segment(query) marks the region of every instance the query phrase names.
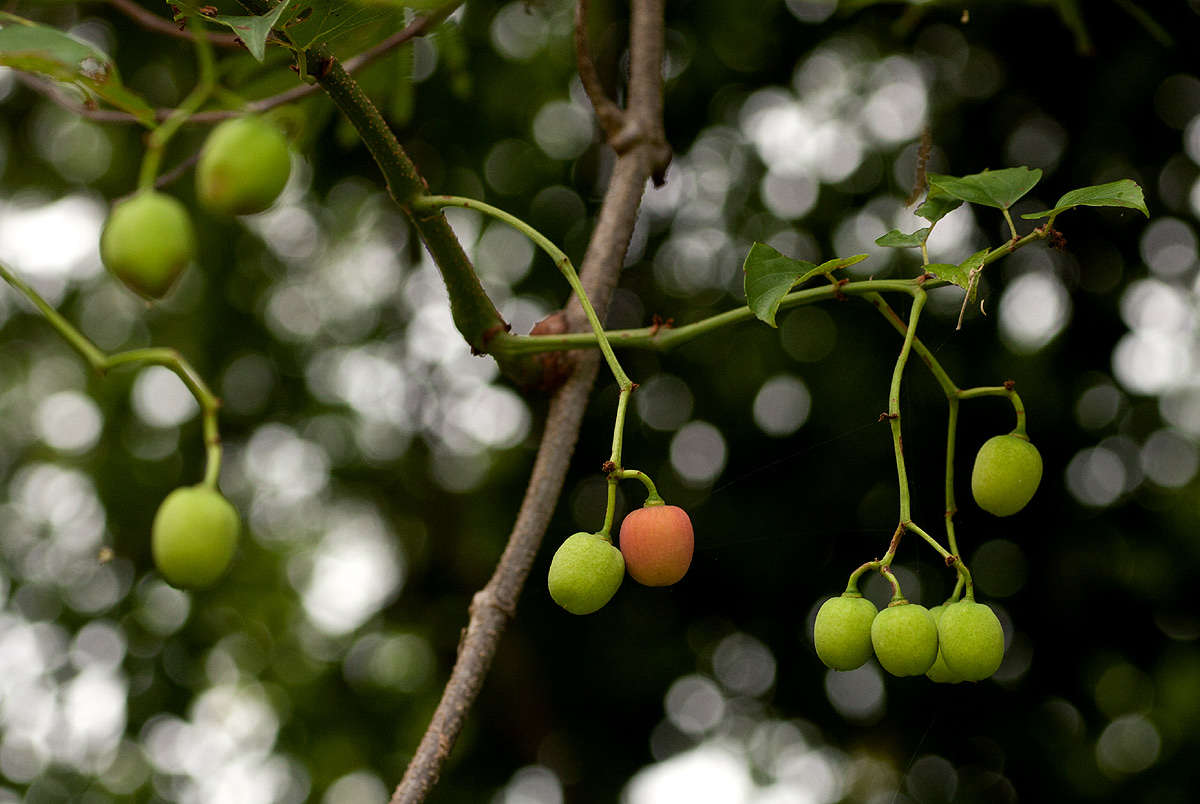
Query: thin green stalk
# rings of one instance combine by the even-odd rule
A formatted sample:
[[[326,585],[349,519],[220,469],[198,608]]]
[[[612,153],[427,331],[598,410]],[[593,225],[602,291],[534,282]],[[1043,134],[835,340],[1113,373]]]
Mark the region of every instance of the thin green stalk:
[[[958,555],[954,521],[957,510],[954,489],[954,466],[956,433],[959,409],[959,400],[956,396],[948,399],[948,423],[945,471],[945,528],[951,553]]]
[[[1002,214],[1010,229],[1012,240],[1017,241],[1019,237],[1012,218],[1007,208],[1001,208]]]
[[[0,276],[29,299],[68,344],[80,354],[93,370],[102,373],[105,368],[107,356],[50,305],[31,287],[2,264],[0,264]]]
[[[953,565],[966,586],[968,598],[972,598],[973,594],[972,579],[969,571],[964,562],[957,556],[948,551],[934,538],[910,520],[904,524],[905,529],[913,532],[921,537],[937,552],[946,560],[948,566]]]
[[[900,523],[908,522],[911,518],[911,503],[903,450],[899,404],[901,384],[904,371],[912,347],[919,318],[927,297],[925,292],[918,289],[914,296],[904,340],[901,350],[894,367],[889,393],[888,412],[887,416],[892,434],[897,470],[900,501]]]
[[[605,331],[606,338],[616,346],[630,348],[647,348],[659,351],[668,351],[701,336],[717,331],[721,328],[756,319],[752,310],[743,306],[680,327],[655,326],[632,329]],[[921,281],[911,280],[866,280],[847,283],[836,288],[832,285],[806,289],[787,294],[780,302],[780,310],[836,298],[840,295],[855,296],[867,296],[874,293],[897,292],[911,295],[923,288],[935,288],[950,284],[942,280]],[[498,337],[493,344],[492,353],[509,356],[596,347],[598,339],[594,333],[570,333],[561,335],[517,336],[509,335]]]
[[[206,450],[206,466],[203,484],[215,488],[219,476],[222,454],[217,417],[220,401],[198,373],[178,351],[168,348],[149,348],[130,350],[110,355],[103,352],[50,305],[31,287],[0,263],[0,276],[28,298],[65,341],[80,354],[93,370],[102,376],[115,367],[133,364],[147,364],[164,366],[177,375],[196,399],[202,411],[203,433]]]
[[[612,474],[622,479],[635,479],[639,481],[646,487],[647,493],[647,497],[642,507],[650,507],[665,504],[662,498],[658,493],[655,485],[650,477],[643,472],[635,470],[625,469],[621,469]]]
[[[454,196],[433,195],[416,197],[410,202],[414,211],[430,211],[448,206],[477,210],[507,223],[525,235],[551,257],[577,295],[592,328],[594,337],[621,390],[631,389],[633,384],[622,369],[614,353],[601,323],[568,256],[551,241],[526,222],[496,207],[477,200]]]
[[[623,433],[628,403],[634,386],[630,384],[627,388],[622,388],[619,393],[613,431],[612,448],[610,460],[616,470],[621,468]]]
[[[165,147],[175,133],[200,107],[212,93],[216,83],[216,73],[212,47],[203,23],[192,17],[188,17],[188,25],[191,30],[199,68],[199,77],[195,86],[178,108],[174,109],[164,122],[151,131],[147,139],[146,148],[139,174],[138,187],[140,191],[153,189]]]
[[[928,368],[948,398],[953,398],[959,393],[959,389],[938,361],[919,338],[914,338],[913,345],[913,350]],[[906,322],[901,318],[878,292],[864,294],[864,298],[870,302],[893,326],[902,335],[906,335],[908,326]]]
[[[961,400],[989,397],[1004,397],[1008,398],[1014,410],[1016,421],[1012,434],[1022,437],[1026,437],[1026,412],[1022,401],[1018,393],[1008,385],[1003,386],[995,386],[979,387],[961,390],[957,394],[957,398]]]
[[[607,496],[604,523],[601,530],[595,534],[611,541],[611,531],[614,521],[616,496],[617,480],[610,475],[607,481]]]

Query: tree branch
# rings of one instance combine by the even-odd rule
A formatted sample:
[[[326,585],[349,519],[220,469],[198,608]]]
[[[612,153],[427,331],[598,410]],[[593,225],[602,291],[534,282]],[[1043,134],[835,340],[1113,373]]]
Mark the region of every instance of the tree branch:
[[[551,401],[547,422],[527,490],[506,548],[488,584],[473,598],[468,625],[459,647],[458,658],[432,720],[391,800],[391,804],[410,804],[423,801],[435,785],[485,679],[504,629],[515,612],[517,601],[559,497],[598,365],[599,353],[591,351],[578,356],[573,373]],[[603,315],[623,261],[646,181],[659,166],[661,153],[658,142],[648,138],[634,144],[618,158],[581,271],[582,282],[595,308]],[[643,47],[659,55],[659,62],[643,57],[634,60],[634,79],[640,88],[636,106],[633,93],[628,114],[643,132],[662,132],[661,97],[652,95],[660,87],[664,0],[634,0],[631,47]],[[567,311],[572,328],[580,328],[585,316],[575,300]]]
[[[588,47],[587,26],[588,0],[578,0],[576,5],[574,39],[577,67],[582,84],[608,140],[614,139],[624,126],[624,115],[616,103],[607,96]]]
[[[145,28],[172,37],[190,41],[194,39],[192,32],[180,27],[170,20],[160,17],[130,0],[106,0],[110,4]],[[208,32],[208,40],[215,46],[226,48],[244,48],[242,41],[235,34]]]
[[[465,0],[453,0],[444,6],[418,18],[404,28],[364,51],[346,60],[343,66],[347,73],[353,73],[370,64],[397,47],[413,39],[426,35],[452,14]],[[73,114],[98,123],[121,124],[140,123],[132,114],[110,109],[93,109],[75,101],[66,94],[53,82],[19,72],[17,76],[27,86]],[[241,116],[248,112],[259,113],[308,97],[321,91],[320,83],[306,84],[302,83],[278,94],[250,102],[240,109],[221,109],[199,112],[188,117],[187,124],[209,124]],[[143,18],[132,13],[131,8],[166,27],[142,23],[155,30],[186,39],[193,38],[191,34],[133,4],[130,0],[109,0],[113,5],[141,22]],[[237,40],[236,36],[210,32],[210,37],[214,44],[223,44],[230,39]],[[155,109],[156,120],[165,121],[175,110],[168,108]]]

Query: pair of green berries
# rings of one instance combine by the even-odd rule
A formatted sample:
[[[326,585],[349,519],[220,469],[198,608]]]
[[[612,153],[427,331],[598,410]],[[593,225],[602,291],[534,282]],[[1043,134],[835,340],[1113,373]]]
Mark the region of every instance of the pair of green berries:
[[[196,253],[196,236],[186,207],[173,197],[154,190],[143,190],[114,206],[102,232],[100,247],[102,261],[109,271],[131,289],[147,299],[163,298]],[[244,117],[223,122],[212,131],[206,141],[196,168],[197,197],[202,205],[214,213],[229,215],[253,214],[267,209],[283,190],[290,173],[291,161],[287,140],[278,129],[257,117]]]
[[[818,656],[825,665],[836,670],[853,670],[863,665],[873,653],[886,671],[898,677],[924,675],[939,684],[983,680],[993,675],[1000,665],[1004,654],[1003,630],[994,612],[987,606],[967,599],[937,606],[930,610],[902,599],[895,601],[882,611],[858,593],[847,592],[825,602],[819,610],[814,625],[814,643]]]
[[[618,550],[605,535],[582,532],[574,534],[564,541],[553,557],[548,575],[548,588],[553,599],[568,612],[579,615],[588,614],[600,609],[615,595],[627,570],[636,581],[647,586],[669,586],[681,580],[690,566],[694,550],[694,531],[687,513],[680,508],[657,501],[630,513],[621,524]]]
[[[179,588],[202,588],[212,585],[228,568],[236,548],[240,524],[236,510],[216,489],[202,485],[177,488],[168,495],[158,509],[153,522],[151,544],[153,558],[159,571],[168,582]]]

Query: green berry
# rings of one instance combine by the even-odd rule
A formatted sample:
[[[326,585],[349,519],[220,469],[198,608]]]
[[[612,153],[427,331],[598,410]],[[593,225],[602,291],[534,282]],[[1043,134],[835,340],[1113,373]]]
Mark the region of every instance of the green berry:
[[[152,190],[140,192],[114,206],[105,224],[100,241],[101,260],[107,269],[133,291],[148,299],[160,299],[167,293],[195,254],[197,241],[186,207],[175,198]]]
[[[1017,513],[1031,500],[1040,482],[1043,467],[1041,457],[1036,447],[1025,437],[1011,434],[992,437],[982,445],[976,457],[971,477],[972,491],[977,504],[983,509],[997,516],[1007,516]]]
[[[937,683],[957,683],[963,681],[962,677],[950,670],[946,664],[942,653],[941,640],[939,632],[939,644],[938,655],[930,669],[926,673],[927,678]],[[946,604],[941,604],[929,610],[935,624],[939,623],[942,615],[946,608]]]
[[[640,583],[649,586],[669,586],[681,580],[690,566],[694,549],[694,534],[690,519],[684,509],[671,505],[658,504],[646,506],[627,515],[622,524],[619,536],[620,549],[630,575]]]
[[[156,513],[152,528],[152,551],[156,566],[169,583],[180,588],[199,588],[211,585],[224,573],[231,561],[236,547],[239,529],[239,517],[232,505],[216,490],[205,486],[175,488],[165,499]]]
[[[202,204],[211,211],[229,215],[240,215],[261,212],[272,205],[286,184],[290,173],[291,163],[287,140],[277,128],[257,117],[244,117],[222,122],[209,134],[196,169],[197,194]]]
[[[840,596],[831,598],[823,603],[818,611],[814,626],[813,639],[818,656],[825,665],[831,669],[847,671],[860,667],[870,658],[872,651],[871,633],[872,623],[878,613],[874,604],[858,594],[844,593]]]
[[[625,566],[621,551],[614,547],[609,540],[598,535],[580,532],[570,536],[557,550],[552,560],[548,575],[548,585],[551,596],[558,604],[569,612],[580,615],[591,613],[601,608],[613,597],[624,577]]]
[[[980,681],[993,675],[1001,664],[1004,653],[1004,637],[1002,627],[994,612],[986,605],[967,600],[963,600],[946,607],[938,624],[938,630],[941,653],[949,670],[967,681]]]
[[[876,616],[871,627],[871,640],[876,655],[882,667],[894,676],[913,676],[925,674],[934,663],[938,650],[938,628],[928,610],[920,605],[901,600],[890,605]]]

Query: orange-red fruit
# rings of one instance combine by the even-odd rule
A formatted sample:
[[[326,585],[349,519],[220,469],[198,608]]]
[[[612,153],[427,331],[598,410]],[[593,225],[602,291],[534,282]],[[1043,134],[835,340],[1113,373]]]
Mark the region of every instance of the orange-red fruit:
[[[619,544],[629,574],[639,583],[649,586],[669,586],[682,579],[690,565],[694,549],[694,535],[692,525],[686,512],[678,506],[660,504],[647,506],[632,512],[623,520],[619,536]]]

